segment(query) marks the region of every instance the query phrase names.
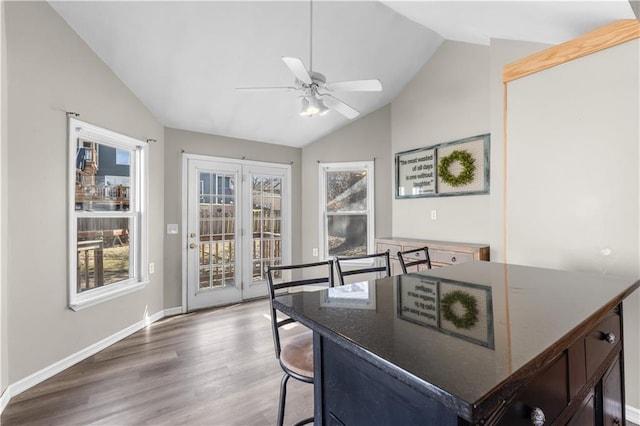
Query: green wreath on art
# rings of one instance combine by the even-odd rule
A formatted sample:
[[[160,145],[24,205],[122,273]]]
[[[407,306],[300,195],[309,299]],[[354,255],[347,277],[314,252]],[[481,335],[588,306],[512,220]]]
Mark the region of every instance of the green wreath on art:
[[[440,301],[440,307],[443,318],[452,323],[457,329],[471,329],[478,321],[478,315],[479,313],[476,298],[471,294],[459,290],[455,290],[446,294]],[[459,315],[455,313],[453,307],[457,304],[460,304],[465,314]]]
[[[475,160],[471,154],[466,150],[455,150],[448,155],[440,159],[438,163],[438,175],[441,181],[455,187],[463,186],[473,182],[475,175]],[[457,175],[453,174],[450,170],[451,165],[455,162],[459,163],[462,169]]]

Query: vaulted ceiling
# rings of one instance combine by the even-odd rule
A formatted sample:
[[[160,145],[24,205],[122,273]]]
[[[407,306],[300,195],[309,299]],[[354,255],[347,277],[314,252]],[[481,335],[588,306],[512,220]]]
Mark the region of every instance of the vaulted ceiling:
[[[616,20],[636,18],[628,0],[586,1],[335,1],[314,0],[312,12],[308,1],[140,1],[49,1],[52,6],[78,34],[165,126],[237,138],[294,146],[303,146],[350,123],[349,119],[334,111],[310,118],[300,117],[300,92],[241,92],[235,88],[251,86],[293,86],[295,78],[281,58],[285,56],[300,58],[306,66],[325,75],[328,81],[379,79],[383,87],[381,92],[336,92],[335,96],[365,115],[378,109],[392,101],[446,39],[487,45],[491,38],[521,40],[558,44]]]

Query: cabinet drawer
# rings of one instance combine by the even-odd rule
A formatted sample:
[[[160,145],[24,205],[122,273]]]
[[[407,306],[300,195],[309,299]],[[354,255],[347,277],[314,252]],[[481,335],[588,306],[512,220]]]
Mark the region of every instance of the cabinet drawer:
[[[376,252],[381,253],[387,250],[389,250],[390,254],[390,257],[395,258],[397,258],[397,253],[398,251],[402,251],[402,246],[398,245],[383,243],[377,243],[377,245]]]
[[[420,260],[424,260],[425,258],[424,250],[420,250],[422,251],[411,253],[406,254],[405,253],[404,258],[410,261]],[[404,249],[410,250],[414,249],[412,248],[406,248]]]
[[[432,261],[440,263],[451,264],[469,262],[474,260],[472,253],[467,253],[451,251],[439,250],[430,250],[429,254]]]
[[[609,354],[616,346],[621,337],[620,315],[614,312],[606,317],[586,336],[585,341],[587,377],[590,378],[601,365]]]
[[[545,424],[552,424],[568,403],[567,387],[567,356],[565,352],[561,357],[557,360],[546,370],[535,378],[523,389],[509,406],[498,424],[506,426],[531,425],[531,415],[533,410],[537,408],[543,412],[546,419]]]

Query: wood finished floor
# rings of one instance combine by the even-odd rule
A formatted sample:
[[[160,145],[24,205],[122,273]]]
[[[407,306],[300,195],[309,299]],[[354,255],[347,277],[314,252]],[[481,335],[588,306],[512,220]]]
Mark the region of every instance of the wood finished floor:
[[[268,300],[261,300],[238,305],[167,318],[155,323],[11,399],[0,418],[1,425],[144,425],[272,425],[276,423],[279,386],[282,372],[275,358],[268,314]],[[285,424],[292,424],[313,414],[313,386],[291,379],[289,383]],[[293,335],[303,330],[300,325],[287,331]]]

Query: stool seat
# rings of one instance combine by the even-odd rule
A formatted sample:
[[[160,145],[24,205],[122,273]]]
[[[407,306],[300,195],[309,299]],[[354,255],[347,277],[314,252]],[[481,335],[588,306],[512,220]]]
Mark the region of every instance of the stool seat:
[[[290,339],[289,341],[284,342],[280,356],[280,361],[283,367],[299,375],[312,379],[313,377],[313,335],[311,331],[307,331]]]

